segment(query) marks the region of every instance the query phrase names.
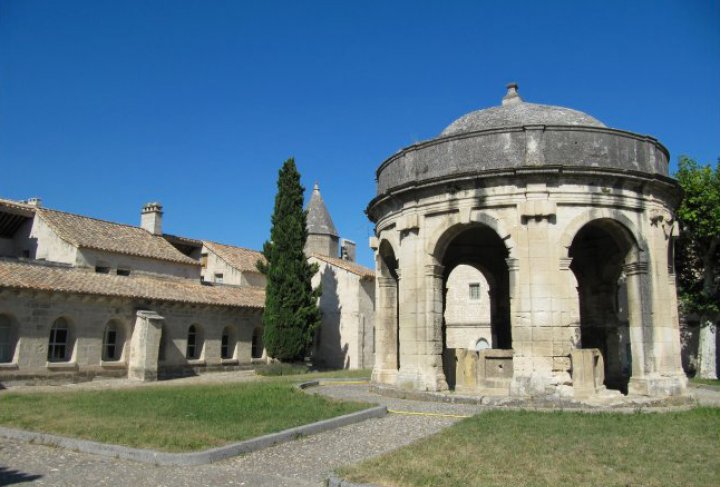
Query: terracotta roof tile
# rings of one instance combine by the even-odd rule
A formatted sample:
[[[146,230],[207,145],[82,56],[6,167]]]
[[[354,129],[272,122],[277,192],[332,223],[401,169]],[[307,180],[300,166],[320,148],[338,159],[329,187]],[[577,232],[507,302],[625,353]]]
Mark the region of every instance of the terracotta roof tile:
[[[264,288],[222,286],[208,286],[194,280],[136,274],[129,276],[120,276],[96,273],[82,269],[60,266],[53,266],[31,263],[0,260],[0,288],[27,289],[63,293],[77,293],[102,296],[147,299],[170,302],[263,309],[264,305]]]
[[[64,240],[80,248],[85,248],[156,259],[184,264],[198,265],[200,263],[183,254],[161,236],[156,236],[141,228],[133,226],[120,224],[59,211],[46,209],[38,209],[37,214]]]
[[[350,272],[359,276],[363,279],[374,279],[376,275],[374,271],[357,263],[337,258],[335,258],[313,253],[310,256]]]
[[[266,261],[261,252],[245,248],[216,243],[208,241],[204,241],[205,246],[223,260],[236,269],[243,271],[257,272],[256,263],[259,260]]]

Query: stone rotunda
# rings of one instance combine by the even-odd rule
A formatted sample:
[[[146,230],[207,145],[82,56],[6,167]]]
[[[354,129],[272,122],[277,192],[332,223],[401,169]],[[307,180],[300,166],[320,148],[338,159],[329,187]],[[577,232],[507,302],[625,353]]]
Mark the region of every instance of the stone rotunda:
[[[652,137],[606,127],[601,121],[573,109],[528,103],[519,97],[516,84],[510,84],[500,106],[472,112],[451,123],[437,138],[409,146],[383,162],[377,170],[377,194],[366,211],[376,226],[376,236],[370,240],[376,257],[376,356],[372,379],[375,385],[427,391],[457,390],[472,394],[521,397],[552,396],[582,399],[615,390],[625,394],[653,396],[682,395],[687,384],[681,366],[676,290],[672,256],[677,227],[672,214],[680,196],[677,182],[668,176],[668,150]]]

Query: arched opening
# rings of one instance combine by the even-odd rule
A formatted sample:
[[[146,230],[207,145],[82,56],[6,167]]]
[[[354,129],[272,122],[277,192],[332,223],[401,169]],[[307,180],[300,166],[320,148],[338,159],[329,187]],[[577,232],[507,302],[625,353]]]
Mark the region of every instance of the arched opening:
[[[125,339],[124,326],[116,320],[110,320],[106,326],[103,337],[102,360],[107,361],[118,361],[122,359],[125,343]]]
[[[66,362],[71,360],[74,346],[70,324],[67,319],[61,317],[56,320],[51,327],[48,345],[48,354],[47,358],[48,362]]]
[[[619,223],[610,219],[599,219],[586,224],[577,233],[569,250],[569,256],[573,259],[570,267],[576,277],[580,312],[580,348],[594,348],[600,351],[604,360],[605,387],[626,393],[632,370],[632,363],[626,278],[623,271],[623,267],[631,257],[631,251],[635,244],[629,231]]]
[[[189,360],[197,360],[202,356],[203,342],[202,329],[197,325],[193,324],[188,328],[186,351],[186,358]]]
[[[231,359],[235,358],[236,352],[237,339],[237,335],[235,327],[230,326],[226,326],[222,331],[221,340],[221,359]]]
[[[388,241],[383,240],[378,249],[380,274],[379,305],[383,307],[383,323],[379,323],[383,328],[383,335],[381,339],[385,340],[387,366],[398,371],[401,365],[399,315],[399,276],[398,272],[399,262],[392,247]]]
[[[456,365],[455,349],[475,349],[479,346],[497,349],[512,349],[510,318],[509,273],[506,261],[509,253],[503,241],[493,229],[481,223],[452,229],[441,241],[444,250],[438,258],[444,269],[442,337],[443,341],[443,368],[448,386],[454,389]]]
[[[9,363],[13,362],[14,358],[17,341],[17,327],[14,320],[11,316],[0,314],[0,363]]]
[[[264,350],[263,335],[263,327],[256,327],[253,331],[251,346],[251,359],[259,359],[263,357]]]
[[[167,351],[170,341],[168,336],[167,327],[164,325],[162,325],[160,331],[160,336],[158,354],[158,361],[161,362],[165,361],[167,357]]]

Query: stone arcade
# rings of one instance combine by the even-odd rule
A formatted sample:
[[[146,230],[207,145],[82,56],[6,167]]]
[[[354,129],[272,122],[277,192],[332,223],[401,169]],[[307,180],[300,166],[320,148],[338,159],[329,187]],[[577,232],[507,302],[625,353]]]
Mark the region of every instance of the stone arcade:
[[[409,146],[383,162],[377,170],[377,196],[370,202],[367,213],[376,226],[376,236],[370,240],[376,257],[376,354],[372,380],[378,385],[428,391],[456,390],[479,394],[520,397],[543,396],[578,398],[606,394],[613,389],[625,393],[655,396],[682,395],[687,383],[681,367],[675,279],[672,261],[673,238],[678,232],[672,216],[679,194],[677,183],[668,176],[668,152],[655,138],[609,128],[589,115],[570,109],[523,102],[512,83],[500,106],[468,113],[448,126],[437,138]]]

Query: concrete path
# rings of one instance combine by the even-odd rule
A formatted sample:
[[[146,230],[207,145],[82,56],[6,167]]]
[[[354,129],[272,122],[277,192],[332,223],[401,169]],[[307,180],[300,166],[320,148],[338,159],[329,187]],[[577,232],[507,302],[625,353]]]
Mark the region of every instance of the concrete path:
[[[391,410],[430,413],[425,415],[390,414],[384,417],[322,433],[214,464],[190,467],[160,467],[5,440],[0,445],[0,485],[19,484],[26,482],[38,485],[69,486],[139,485],[156,486],[255,486],[263,487],[306,486],[321,486],[328,475],[339,467],[390,451],[437,432],[459,420],[458,416],[471,415],[483,410],[483,406],[445,404],[394,399],[370,394],[365,385],[346,385],[336,384],[308,390],[333,397],[384,404]],[[713,403],[720,400],[720,391],[702,390],[702,402]]]

